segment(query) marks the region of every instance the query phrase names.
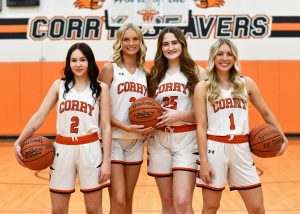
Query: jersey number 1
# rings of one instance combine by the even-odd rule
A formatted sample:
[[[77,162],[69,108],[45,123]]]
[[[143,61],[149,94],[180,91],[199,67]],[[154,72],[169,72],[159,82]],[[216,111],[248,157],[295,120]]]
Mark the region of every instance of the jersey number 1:
[[[235,129],[234,116],[232,112],[229,116],[230,124],[230,130],[234,130]]]

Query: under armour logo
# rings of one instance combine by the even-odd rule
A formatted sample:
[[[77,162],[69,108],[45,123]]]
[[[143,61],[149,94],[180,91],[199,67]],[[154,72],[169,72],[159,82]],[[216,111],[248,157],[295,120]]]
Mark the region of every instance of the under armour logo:
[[[210,153],[213,154],[214,154],[215,151],[213,150],[208,150],[209,155]]]
[[[119,75],[124,75],[124,73],[119,73]]]
[[[59,153],[56,153],[55,156],[59,157]]]

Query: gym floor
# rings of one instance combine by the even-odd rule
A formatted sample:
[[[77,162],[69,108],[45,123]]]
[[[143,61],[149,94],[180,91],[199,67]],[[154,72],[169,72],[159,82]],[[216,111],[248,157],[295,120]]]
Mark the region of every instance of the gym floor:
[[[1,140],[0,145],[0,213],[15,214],[23,213],[38,214],[44,214],[51,213],[51,207],[48,186],[48,169],[37,172],[29,170],[18,165],[13,152],[13,142],[8,140]],[[300,214],[300,139],[291,138],[286,153],[280,157],[263,159],[255,157],[255,162],[261,175],[261,179],[264,193],[265,208],[267,214]],[[144,161],[136,189],[134,197],[133,213],[138,214],[156,214],[161,213],[161,206],[158,191],[153,177],[147,176],[146,169],[146,155],[145,153]],[[237,191],[230,192],[227,187],[223,194],[219,214],[247,214],[246,209]],[[74,214],[85,213],[83,197],[76,184],[76,192],[72,194],[70,203],[69,212]],[[201,213],[202,203],[201,188],[196,188],[194,194],[193,206],[196,213]],[[105,214],[109,212],[109,199],[107,189],[103,189],[103,209]]]

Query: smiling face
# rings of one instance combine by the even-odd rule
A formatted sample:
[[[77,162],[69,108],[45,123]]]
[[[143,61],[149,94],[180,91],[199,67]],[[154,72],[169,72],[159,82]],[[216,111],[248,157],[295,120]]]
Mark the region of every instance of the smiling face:
[[[75,77],[83,77],[88,75],[88,61],[84,54],[78,49],[75,49],[72,53],[70,57],[70,65],[71,69],[74,74]]]
[[[140,39],[138,35],[134,30],[129,28],[125,32],[122,39],[122,53],[126,55],[137,55],[140,49]]]
[[[167,59],[169,61],[179,60],[179,58],[182,52],[182,45],[178,39],[177,39],[173,33],[166,33],[164,36],[162,43],[162,50],[163,54]]]
[[[230,70],[234,64],[235,58],[229,45],[225,44],[221,44],[217,53],[214,58],[214,63],[217,71],[226,72]]]

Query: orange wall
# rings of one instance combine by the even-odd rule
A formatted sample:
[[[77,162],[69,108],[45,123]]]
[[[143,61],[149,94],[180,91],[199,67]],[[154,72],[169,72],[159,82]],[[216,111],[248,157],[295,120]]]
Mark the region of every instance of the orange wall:
[[[63,62],[39,62],[23,63],[0,63],[0,72],[1,76],[0,83],[0,98],[2,101],[0,107],[0,136],[14,136],[19,134],[33,113],[37,110],[53,81],[62,76]],[[300,104],[300,61],[242,61],[243,75],[249,76],[255,80],[266,102],[283,127],[285,133],[300,133],[300,112],[299,108]],[[43,126],[38,130],[38,134],[55,135],[55,109],[53,109]],[[262,120],[256,110],[250,105],[250,127],[258,123],[262,123]],[[205,68],[206,63],[203,61],[197,62]],[[102,61],[97,64],[101,67]],[[152,64],[148,61],[147,66]]]

